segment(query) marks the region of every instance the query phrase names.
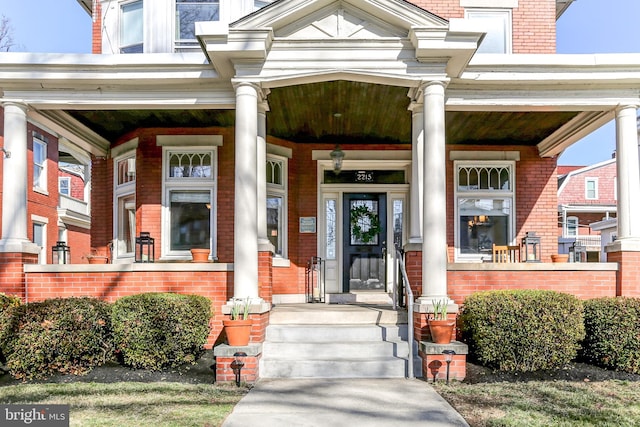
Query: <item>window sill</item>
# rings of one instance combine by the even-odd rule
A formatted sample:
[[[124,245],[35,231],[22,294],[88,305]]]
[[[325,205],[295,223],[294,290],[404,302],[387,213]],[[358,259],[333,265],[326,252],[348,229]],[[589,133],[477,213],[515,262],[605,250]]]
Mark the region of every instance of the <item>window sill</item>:
[[[272,266],[275,267],[287,268],[290,267],[290,260],[288,259],[278,257],[274,257],[273,259],[272,257]]]

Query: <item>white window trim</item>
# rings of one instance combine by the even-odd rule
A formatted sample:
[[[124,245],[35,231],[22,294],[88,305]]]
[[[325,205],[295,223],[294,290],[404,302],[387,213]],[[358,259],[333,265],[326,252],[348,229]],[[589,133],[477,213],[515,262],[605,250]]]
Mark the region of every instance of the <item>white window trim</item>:
[[[598,200],[599,198],[598,183],[598,178],[596,177],[585,177],[585,199],[588,200]],[[595,197],[589,197],[588,190],[588,183],[590,182],[594,182],[595,186]]]
[[[508,229],[510,237],[508,243],[514,245],[516,233],[515,225],[516,217],[516,162],[511,160],[507,161],[482,161],[461,160],[459,161],[454,161],[453,173],[454,189],[454,244],[455,262],[479,262],[489,257],[477,254],[462,254],[458,245],[460,236],[459,223],[459,205],[458,201],[461,197],[511,200],[511,210]],[[510,187],[510,191],[502,190],[494,190],[484,191],[480,190],[458,191],[458,168],[462,166],[494,166],[503,167],[508,166],[511,168]]]
[[[113,159],[113,186],[114,190],[113,201],[113,227],[112,250],[113,261],[123,260],[128,261],[133,260],[135,253],[135,249],[131,252],[120,253],[118,242],[119,219],[118,210],[119,210],[118,201],[120,198],[132,195],[136,198],[136,185],[137,177],[132,181],[122,184],[118,184],[118,162],[131,158],[135,160],[136,156],[135,150],[124,153]]]
[[[267,154],[267,163],[269,160],[280,163],[282,166],[282,185],[267,183],[267,198],[270,196],[278,196],[282,198],[282,215],[281,219],[282,245],[282,255],[275,255],[274,258],[288,259],[288,190],[288,159],[285,157],[272,154]]]
[[[41,216],[32,214],[31,217],[32,225],[31,225],[33,233],[34,224],[35,225],[37,224],[43,226],[43,238],[41,250],[38,254],[38,264],[48,264],[47,257],[47,250],[48,246],[47,239],[47,234],[48,230],[47,230],[49,219]]]
[[[32,143],[33,151],[32,173],[33,175],[33,190],[40,193],[44,194],[48,194],[48,172],[47,168],[48,150],[48,145],[46,141],[42,138],[34,135]],[[42,182],[36,182],[35,177],[35,168],[36,164],[35,159],[35,155],[36,145],[42,146],[44,153],[44,158],[42,166],[41,164],[42,170],[41,176],[43,177],[41,181],[44,181],[44,185],[40,185]]]
[[[71,178],[69,177],[58,177],[58,190],[59,194],[69,196],[67,197],[72,197],[71,194]],[[61,183],[65,181],[68,182],[67,189],[68,187],[69,193],[70,194],[66,194],[62,193],[61,187]]]
[[[579,218],[576,216],[569,216],[566,218],[565,229],[565,236],[563,237],[577,237],[579,234]],[[569,230],[570,230],[569,224],[573,221],[575,222],[575,234],[570,234]]]
[[[501,14],[506,16],[505,46],[505,50],[504,54],[513,54],[513,16],[511,8],[467,8],[465,11],[465,19],[469,20],[473,20],[473,15],[479,16],[477,15]],[[479,54],[483,54],[481,51]],[[494,53],[498,55],[498,52]]]
[[[170,207],[170,191],[209,190],[211,201],[210,230],[210,258],[217,259],[217,220],[218,208],[217,201],[218,151],[216,146],[210,146],[206,148],[199,146],[183,146],[179,145],[171,146],[164,142],[162,152],[162,180],[161,223],[162,236],[161,241],[161,254],[160,259],[175,260],[188,260],[192,258],[189,250],[170,251],[171,238]],[[211,178],[196,178],[184,180],[168,177],[168,152],[211,152],[212,165]]]

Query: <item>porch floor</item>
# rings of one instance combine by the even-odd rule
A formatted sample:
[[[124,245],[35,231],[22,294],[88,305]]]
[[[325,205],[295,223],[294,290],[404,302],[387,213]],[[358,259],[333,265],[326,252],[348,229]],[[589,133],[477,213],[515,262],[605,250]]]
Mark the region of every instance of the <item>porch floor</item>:
[[[392,305],[382,304],[336,304],[308,303],[306,304],[279,304],[273,307],[270,316],[269,324],[314,324],[321,325],[360,324],[382,324],[386,325],[407,324],[408,317],[406,308],[393,309]]]

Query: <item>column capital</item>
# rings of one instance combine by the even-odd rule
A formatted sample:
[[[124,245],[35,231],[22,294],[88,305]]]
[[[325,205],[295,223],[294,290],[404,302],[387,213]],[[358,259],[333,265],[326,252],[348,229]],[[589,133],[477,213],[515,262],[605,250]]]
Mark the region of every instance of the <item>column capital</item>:
[[[640,106],[639,104],[625,104],[623,105],[618,105],[615,110],[617,115],[618,114],[621,113],[626,110],[630,110],[634,110],[634,115],[635,113],[635,112]],[[632,112],[631,111],[628,113],[630,114]]]
[[[19,108],[23,110],[26,113],[29,108],[28,104],[22,101],[10,100],[4,100],[0,102],[3,107],[12,106],[14,106]]]
[[[445,78],[442,79],[432,80],[422,80],[420,83],[419,87],[422,92],[423,92],[429,89],[427,88],[434,87],[441,87],[445,89],[448,85],[451,79]]]

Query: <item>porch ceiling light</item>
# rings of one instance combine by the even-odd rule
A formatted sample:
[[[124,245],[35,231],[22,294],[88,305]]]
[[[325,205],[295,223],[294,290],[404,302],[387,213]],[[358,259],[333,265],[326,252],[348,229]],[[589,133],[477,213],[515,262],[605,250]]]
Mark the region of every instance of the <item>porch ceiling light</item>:
[[[330,156],[333,162],[333,169],[336,174],[339,174],[342,168],[343,159],[344,159],[345,155],[338,144],[330,154]]]

